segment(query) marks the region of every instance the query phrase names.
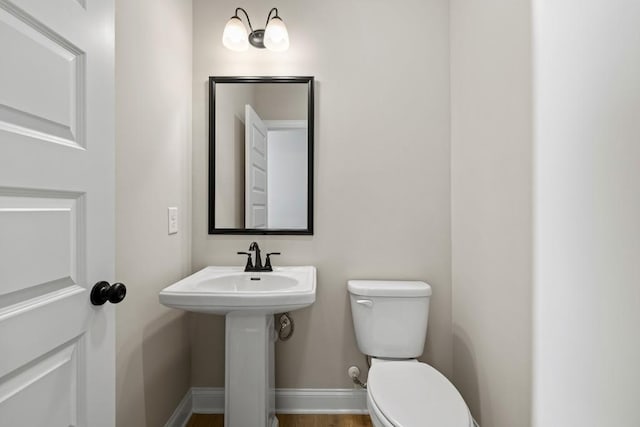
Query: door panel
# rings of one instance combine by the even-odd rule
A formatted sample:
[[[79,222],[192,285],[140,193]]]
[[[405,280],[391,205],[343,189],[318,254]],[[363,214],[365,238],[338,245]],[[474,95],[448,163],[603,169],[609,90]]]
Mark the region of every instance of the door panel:
[[[0,229],[4,230],[0,244],[0,257],[13,261],[0,271],[0,305],[9,294],[19,292],[32,298],[34,288],[44,289],[49,288],[48,284],[55,283],[57,288],[60,284],[75,285],[78,276],[77,271],[78,212],[76,199],[9,197],[0,195]]]
[[[0,3],[0,50],[4,56],[0,73],[0,127],[9,131],[53,142],[82,145],[84,136],[82,131],[85,96],[84,89],[85,76],[84,53],[77,47],[65,40],[62,36],[8,2]]]
[[[112,281],[114,272],[114,141],[113,0],[90,0],[88,5],[78,0],[0,0],[0,347],[0,424],[14,427],[67,426],[111,427],[115,425],[115,323],[113,305],[93,307],[88,297],[93,284],[102,280]]]
[[[267,128],[262,120],[250,105],[245,105],[245,112],[245,214],[245,228],[266,228],[268,219],[267,198]]]
[[[78,369],[78,347],[77,342],[73,342],[51,352],[31,363],[0,385],[0,404],[3,408],[2,419],[6,426],[43,426],[47,425],[68,426],[77,425],[79,414],[77,373]],[[50,407],[50,411],[41,411],[35,410],[25,411],[25,407],[33,406],[43,395],[51,396],[47,403]]]

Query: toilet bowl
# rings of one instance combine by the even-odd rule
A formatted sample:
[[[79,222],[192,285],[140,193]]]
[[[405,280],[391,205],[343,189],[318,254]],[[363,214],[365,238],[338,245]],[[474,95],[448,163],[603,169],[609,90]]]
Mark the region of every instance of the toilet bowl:
[[[474,423],[466,404],[457,389],[436,369],[415,359],[423,352],[426,335],[431,288],[427,283],[414,281],[377,281],[349,280],[348,285],[357,343],[360,351],[370,356],[372,362],[368,377],[367,390],[367,406],[373,425],[377,427],[473,427]]]
[[[467,407],[462,397],[454,386],[439,372],[427,364],[415,361],[405,361],[377,362],[374,358],[369,375],[367,393],[367,405],[374,427],[400,427],[427,426],[442,427],[473,427],[473,423]]]

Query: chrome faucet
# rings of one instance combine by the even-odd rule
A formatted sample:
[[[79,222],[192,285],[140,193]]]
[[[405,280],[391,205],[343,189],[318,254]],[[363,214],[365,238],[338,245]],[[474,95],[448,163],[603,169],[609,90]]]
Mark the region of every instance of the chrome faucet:
[[[279,255],[282,253],[278,252],[267,253],[264,266],[262,265],[261,251],[257,242],[253,241],[250,245],[248,252],[237,252],[238,254],[247,255],[247,262],[244,271],[247,272],[269,272],[273,271],[270,258],[271,255]],[[255,264],[252,260],[251,251],[255,252]]]

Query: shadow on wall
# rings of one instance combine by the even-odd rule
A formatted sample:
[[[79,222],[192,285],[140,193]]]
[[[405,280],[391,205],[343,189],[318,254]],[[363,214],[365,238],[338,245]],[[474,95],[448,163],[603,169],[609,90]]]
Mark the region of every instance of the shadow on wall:
[[[331,289],[321,284],[331,280],[320,270],[318,274],[318,284],[315,303],[309,307],[291,313],[295,323],[295,332],[290,341],[276,342],[276,388],[347,388],[351,386],[347,373],[348,366],[358,365],[362,373],[361,378],[366,378],[367,373],[365,356],[356,351],[354,357],[355,338],[349,300],[345,282],[344,288]],[[323,372],[322,379],[337,378],[344,382],[344,386],[329,379],[324,382],[306,383],[298,381],[308,373],[310,363],[317,372]],[[327,347],[327,355],[319,355],[316,346],[318,342],[325,343],[338,342],[339,344]],[[336,302],[337,292],[344,301],[341,308]]]
[[[320,286],[317,290],[316,302],[308,308],[294,311],[290,314],[295,323],[295,332],[290,341],[277,341],[276,346],[276,387],[292,388],[292,381],[302,376],[308,367],[306,363],[310,360],[315,360],[315,367],[320,370],[329,368],[323,365],[324,359],[318,359],[318,355],[313,353],[313,341],[329,342],[333,339],[338,339],[341,344],[335,348],[340,352],[339,360],[343,362],[339,369],[339,374],[347,378],[347,371],[350,366],[355,365],[359,367],[362,373],[360,378],[366,381],[367,373],[366,356],[354,359],[353,354],[350,350],[356,343],[348,294],[345,287],[345,301],[342,311],[333,311],[330,320],[337,320],[345,327],[338,330],[332,328],[327,318],[320,314],[313,314],[320,311],[319,304],[330,306],[332,302],[326,301],[329,297]],[[280,372],[286,370],[287,383],[282,384]],[[318,386],[309,384],[297,386],[303,388],[308,387],[313,388]],[[322,387],[334,388],[330,384]],[[276,325],[278,325],[278,315],[276,315]],[[310,327],[313,321],[315,328]]]
[[[234,198],[237,205],[235,206],[236,217],[233,226],[239,228],[245,228],[245,217],[244,213],[245,209],[245,123],[237,115],[234,119],[234,134],[236,138],[234,145],[235,178],[236,188],[234,192]]]
[[[143,334],[142,354],[145,412],[146,426],[163,426],[186,393],[190,386],[188,376],[183,375],[190,370],[188,319],[187,313],[170,311],[156,319],[150,326],[145,327]],[[183,384],[172,391],[166,390],[166,384]],[[172,343],[172,348],[167,348],[167,343]],[[173,376],[170,381],[166,379]]]
[[[190,333],[192,363],[191,376],[191,387],[223,387],[225,382],[225,320],[224,316],[196,313],[189,313]],[[199,368],[197,367],[205,367],[209,369]]]
[[[366,383],[368,378],[368,373],[367,356],[361,353],[360,349],[358,347],[355,332],[351,307],[350,295],[347,290],[346,283],[345,281],[344,288],[344,296],[345,300],[344,305],[344,311],[343,315],[345,327],[343,334],[341,347],[343,351],[341,358],[344,362],[342,369],[342,371],[347,378],[348,376],[348,369],[352,366],[357,366],[361,371],[360,380]],[[359,358],[353,359],[353,353],[348,350],[353,346],[357,347],[357,352],[362,356]]]
[[[483,425],[479,395],[479,380],[475,358],[469,336],[461,328],[454,325],[453,330],[453,345],[454,365],[455,379],[463,378],[465,381],[455,381],[456,386],[462,395],[477,423]]]
[[[304,361],[314,356],[310,347],[314,338],[309,332],[310,328],[310,321],[313,305],[307,308],[291,312],[290,316],[293,320],[295,324],[295,330],[289,341],[276,341],[275,350],[275,358],[276,388],[286,388],[291,387],[290,383],[281,381],[282,373],[286,371],[287,378],[298,378],[302,375],[305,368]],[[278,322],[279,314],[276,314],[274,324],[277,328],[279,324]],[[290,350],[295,346],[296,347],[295,356]]]

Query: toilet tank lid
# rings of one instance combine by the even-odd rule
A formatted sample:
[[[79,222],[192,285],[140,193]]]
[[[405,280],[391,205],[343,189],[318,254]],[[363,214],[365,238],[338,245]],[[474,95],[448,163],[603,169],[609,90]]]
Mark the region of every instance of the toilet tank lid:
[[[430,296],[432,292],[430,285],[421,281],[407,281],[385,280],[348,280],[347,286],[349,293],[356,295],[365,296],[398,297],[423,297]]]

